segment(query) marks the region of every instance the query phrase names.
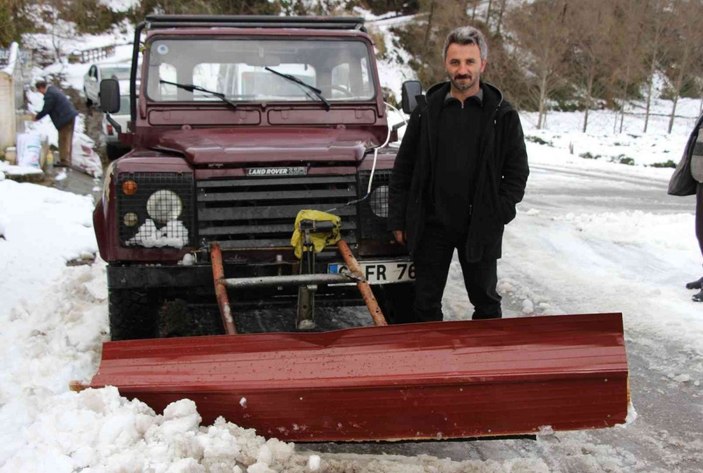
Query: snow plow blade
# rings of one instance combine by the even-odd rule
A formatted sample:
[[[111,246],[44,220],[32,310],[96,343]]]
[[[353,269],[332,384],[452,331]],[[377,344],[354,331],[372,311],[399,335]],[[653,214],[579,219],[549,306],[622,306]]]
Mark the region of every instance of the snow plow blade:
[[[140,399],[158,412],[172,402],[186,397],[195,401],[204,422],[211,423],[219,416],[244,427],[255,428],[259,435],[290,441],[355,441],[440,439],[511,436],[537,433],[547,427],[555,431],[602,428],[624,423],[628,412],[628,373],[621,314],[590,314],[469,321],[457,321],[356,328],[317,333],[268,333],[110,342],[104,345],[102,364],[89,387],[117,386],[123,396]]]

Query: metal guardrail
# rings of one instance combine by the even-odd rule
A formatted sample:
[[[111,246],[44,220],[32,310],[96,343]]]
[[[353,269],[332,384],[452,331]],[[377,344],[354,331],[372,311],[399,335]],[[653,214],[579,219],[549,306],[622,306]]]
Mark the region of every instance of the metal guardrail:
[[[70,63],[86,63],[103,59],[104,59],[115,54],[115,45],[110,45],[108,46],[100,47],[83,50],[77,50],[70,53],[68,59]]]

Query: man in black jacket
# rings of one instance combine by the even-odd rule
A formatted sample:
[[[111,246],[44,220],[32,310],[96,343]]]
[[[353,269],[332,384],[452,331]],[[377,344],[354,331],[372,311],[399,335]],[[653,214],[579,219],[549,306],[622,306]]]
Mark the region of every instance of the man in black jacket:
[[[450,81],[434,85],[427,93],[427,100],[413,111],[396,159],[390,184],[389,225],[397,242],[406,245],[414,258],[416,273],[416,294],[414,304],[414,321],[442,320],[441,301],[453,253],[457,249],[467,291],[474,308],[473,319],[498,318],[502,316],[500,296],[497,292],[497,260],[500,256],[504,226],[516,216],[516,203],[522,200],[529,171],[523,133],[517,112],[504,98],[498,89],[479,80],[487,62],[487,45],[483,33],[472,27],[460,27],[451,32],[446,39],[444,49],[445,67]]]
[[[75,119],[78,113],[67,97],[56,86],[48,86],[45,81],[38,81],[35,85],[37,91],[44,95],[44,105],[42,109],[35,117],[35,121],[41,120],[44,116],[49,115],[55,127],[58,131],[58,144],[60,159],[60,163],[54,163],[58,166],[71,166],[72,145]]]

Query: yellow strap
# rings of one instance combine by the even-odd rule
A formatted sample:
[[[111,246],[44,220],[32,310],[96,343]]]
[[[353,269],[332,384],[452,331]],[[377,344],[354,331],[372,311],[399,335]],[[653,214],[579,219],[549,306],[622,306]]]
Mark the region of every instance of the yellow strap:
[[[291,244],[294,248],[294,253],[298,259],[302,258],[304,240],[303,235],[299,228],[299,224],[302,220],[325,221],[332,221],[335,227],[329,232],[310,233],[310,237],[315,252],[318,253],[323,250],[326,246],[336,244],[340,239],[341,221],[340,217],[332,214],[316,210],[311,210],[301,210],[297,215],[294,226],[294,231],[291,240]]]

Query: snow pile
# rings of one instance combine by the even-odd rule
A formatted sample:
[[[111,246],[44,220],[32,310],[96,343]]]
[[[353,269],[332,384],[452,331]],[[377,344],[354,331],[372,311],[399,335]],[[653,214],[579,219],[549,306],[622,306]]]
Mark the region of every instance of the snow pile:
[[[43,174],[42,170],[32,166],[22,166],[10,164],[4,161],[0,161],[0,172],[15,175]]]
[[[17,436],[1,452],[7,471],[41,471],[64,472],[79,471],[231,472],[267,473],[297,464],[306,465],[308,457],[295,454],[294,446],[274,439],[266,440],[251,429],[243,429],[220,418],[211,427],[200,427],[200,417],[194,403],[189,400],[182,400],[171,404],[158,416],[146,405],[137,400],[130,401],[120,396],[116,388],[108,387],[99,390],[89,389],[79,393],[69,392],[51,398],[35,399],[36,406],[33,410],[26,405],[16,424],[24,424],[21,435]],[[0,414],[4,418],[4,408]]]
[[[168,222],[163,228],[158,228],[152,219],[146,219],[145,223],[140,227],[137,233],[134,237],[127,241],[127,245],[136,245],[151,248],[169,247],[182,248],[188,241],[188,230],[181,221],[173,220]]]
[[[0,184],[0,222],[2,222],[4,239],[0,239],[0,316],[5,317],[11,309],[24,301],[31,301],[60,279],[66,262],[73,259],[91,257],[96,253],[97,247],[92,225],[92,214],[93,203],[91,196],[80,196],[33,184],[2,180]]]

